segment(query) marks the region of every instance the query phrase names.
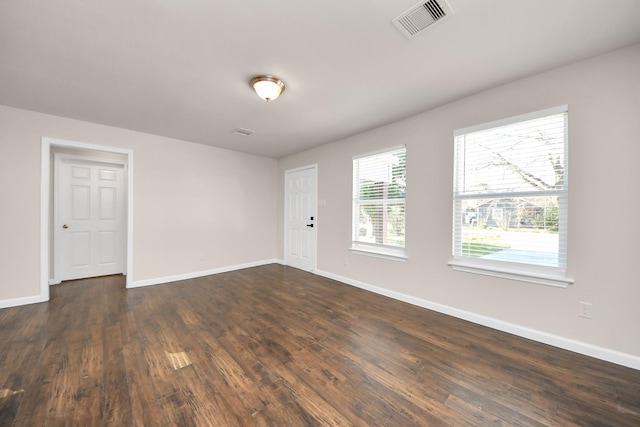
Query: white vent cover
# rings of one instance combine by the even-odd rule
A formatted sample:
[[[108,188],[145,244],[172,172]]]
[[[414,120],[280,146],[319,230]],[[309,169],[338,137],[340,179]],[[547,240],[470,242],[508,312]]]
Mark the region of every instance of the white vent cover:
[[[413,38],[429,27],[439,22],[452,15],[453,11],[446,0],[427,0],[429,1],[419,3],[392,20],[393,24],[409,39]]]
[[[254,133],[254,131],[245,128],[241,128],[241,127],[236,129],[231,133],[244,136],[248,136]]]

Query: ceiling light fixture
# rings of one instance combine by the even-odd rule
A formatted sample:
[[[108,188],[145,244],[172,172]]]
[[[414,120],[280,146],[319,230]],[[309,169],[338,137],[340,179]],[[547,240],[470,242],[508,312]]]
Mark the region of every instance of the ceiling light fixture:
[[[260,75],[262,76],[257,76],[251,79],[250,86],[254,89],[258,96],[268,102],[277,99],[286,87],[283,81],[275,77]]]

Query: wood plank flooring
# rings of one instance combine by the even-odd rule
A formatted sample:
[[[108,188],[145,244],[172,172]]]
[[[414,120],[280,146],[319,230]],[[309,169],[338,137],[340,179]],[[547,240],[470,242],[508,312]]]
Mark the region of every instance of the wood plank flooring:
[[[0,426],[485,426],[640,426],[640,372],[540,344],[376,295],[301,271],[276,264],[152,287],[126,290],[121,276],[74,281],[53,287],[51,302],[0,310]]]

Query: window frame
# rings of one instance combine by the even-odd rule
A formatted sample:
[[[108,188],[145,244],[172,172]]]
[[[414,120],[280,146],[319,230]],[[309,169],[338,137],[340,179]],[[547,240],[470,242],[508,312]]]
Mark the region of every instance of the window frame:
[[[406,251],[406,231],[405,236],[404,247],[359,241],[358,239],[359,225],[359,205],[364,201],[369,203],[374,202],[386,206],[387,203],[396,204],[401,204],[404,208],[405,229],[406,227],[406,193],[403,199],[396,198],[392,199],[359,199],[357,196],[360,188],[356,178],[356,161],[367,158],[383,154],[404,150],[405,160],[405,178],[406,176],[406,160],[407,150],[406,145],[403,144],[357,155],[352,157],[352,209],[351,232],[351,245],[349,249],[352,253],[379,258],[403,262],[408,259]]]
[[[565,287],[574,281],[566,275],[569,183],[568,174],[568,104],[542,110],[455,130],[453,134],[454,138],[454,161],[452,245],[452,258],[448,263],[454,270],[559,287]],[[491,198],[513,198],[558,196],[558,232],[559,236],[558,255],[558,266],[548,266],[529,263],[485,259],[463,255],[462,230],[462,202],[466,199],[477,199],[479,194],[457,194],[458,161],[456,138],[463,135],[492,129],[553,115],[565,113],[564,168],[564,184],[562,189],[547,190],[543,192],[521,191],[492,192],[485,195]]]

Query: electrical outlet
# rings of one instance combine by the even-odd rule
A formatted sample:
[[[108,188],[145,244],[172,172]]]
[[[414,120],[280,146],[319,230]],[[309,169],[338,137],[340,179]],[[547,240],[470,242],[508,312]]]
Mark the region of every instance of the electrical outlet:
[[[593,306],[591,303],[583,302],[579,302],[578,307],[578,316],[581,317],[589,319],[593,319]]]
[[[348,266],[349,264],[349,259],[348,255],[344,257],[344,266]]]

